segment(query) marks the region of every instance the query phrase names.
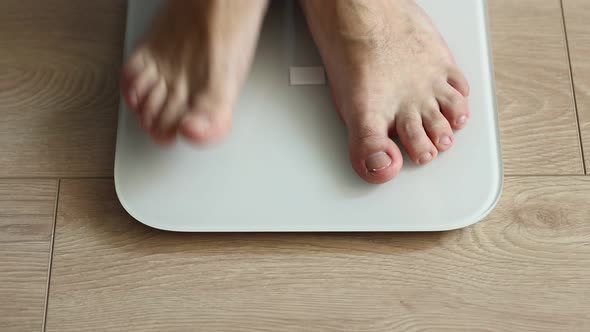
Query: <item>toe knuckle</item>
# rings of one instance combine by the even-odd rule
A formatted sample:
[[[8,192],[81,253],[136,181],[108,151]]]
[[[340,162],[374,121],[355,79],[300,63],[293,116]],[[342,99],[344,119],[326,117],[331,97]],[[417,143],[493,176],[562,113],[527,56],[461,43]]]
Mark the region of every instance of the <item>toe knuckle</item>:
[[[453,94],[448,97],[448,103],[450,107],[457,111],[461,110],[464,106],[465,102],[465,98],[462,96],[458,94]]]
[[[357,141],[362,142],[370,141],[375,139],[381,136],[377,130],[373,127],[368,125],[361,124],[356,127],[356,135],[354,135]]]
[[[422,131],[421,124],[416,121],[412,120],[411,120],[404,122],[402,125],[402,131],[405,136],[410,139],[414,139],[421,136]]]
[[[422,109],[424,113],[429,115],[430,116],[434,114],[436,114],[440,112],[440,110],[438,102],[435,100],[430,100],[423,103]]]
[[[434,131],[440,133],[444,133],[449,131],[450,130],[450,126],[448,122],[448,121],[441,119],[437,119],[430,123],[429,127]]]

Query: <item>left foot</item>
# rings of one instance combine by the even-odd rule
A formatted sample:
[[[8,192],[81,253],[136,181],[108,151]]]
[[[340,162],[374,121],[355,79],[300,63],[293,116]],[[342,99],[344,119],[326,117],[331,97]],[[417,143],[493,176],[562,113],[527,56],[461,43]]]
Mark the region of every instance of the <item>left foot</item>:
[[[155,19],[152,26],[129,59],[123,70],[122,89],[128,104],[137,114],[142,125],[158,142],[169,143],[180,133],[194,143],[209,143],[224,136],[230,128],[233,108],[251,65],[268,0],[167,0]]]
[[[467,98],[469,94],[469,86],[445,42],[426,14],[413,0],[301,0],[311,31],[318,46],[328,73],[334,101],[349,131],[350,155],[354,170],[366,181],[372,183],[385,183],[399,173],[403,162],[400,150],[388,136],[397,134],[413,162],[422,165],[431,162],[440,151],[448,150],[454,143],[453,129],[462,129],[466,124],[469,117]]]

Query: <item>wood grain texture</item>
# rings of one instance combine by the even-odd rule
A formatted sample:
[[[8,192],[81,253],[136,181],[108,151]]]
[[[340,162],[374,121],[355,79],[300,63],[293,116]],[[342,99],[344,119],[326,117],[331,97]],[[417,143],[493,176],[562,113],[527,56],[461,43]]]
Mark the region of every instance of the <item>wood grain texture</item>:
[[[565,174],[584,174],[572,93],[565,36],[559,0],[489,0],[492,32],[494,62],[496,71],[498,102],[506,174],[532,175]]]
[[[119,97],[118,85],[123,43],[126,2],[122,0],[96,1],[38,0],[3,0],[0,4],[0,112],[2,116],[0,123],[0,177],[105,176],[112,176],[117,109]]]
[[[590,329],[590,226],[590,177],[528,177],[508,179],[503,197],[497,209],[487,220],[468,229],[449,233],[403,234],[176,234],[152,230],[132,220],[118,204],[112,183],[108,180],[65,180],[61,187],[46,331],[303,331],[557,331],[582,331]]]
[[[35,181],[17,180],[0,180],[0,331],[6,332],[13,331],[40,331],[43,323],[51,237],[53,228],[53,216],[57,191],[56,180]]]
[[[573,78],[575,87],[580,126],[586,161],[587,172],[590,172],[590,18],[590,2],[586,0],[563,0],[564,9],[570,53]]]

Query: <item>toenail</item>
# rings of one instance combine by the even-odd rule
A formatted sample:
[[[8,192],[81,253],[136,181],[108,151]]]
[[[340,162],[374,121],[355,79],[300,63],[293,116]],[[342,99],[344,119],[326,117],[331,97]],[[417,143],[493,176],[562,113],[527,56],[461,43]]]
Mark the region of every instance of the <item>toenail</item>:
[[[457,120],[457,124],[462,125],[466,123],[467,119],[468,118],[464,115],[462,116]]]
[[[431,153],[423,153],[419,159],[419,164],[423,164],[427,163],[431,161],[433,157]]]
[[[440,144],[445,145],[450,145],[452,142],[451,138],[449,137],[451,136],[444,136],[446,137],[442,137],[439,141]]]
[[[365,163],[365,165],[368,171],[373,172],[377,172],[382,170],[388,167],[392,164],[392,160],[387,153],[383,152],[378,152],[368,157]]]

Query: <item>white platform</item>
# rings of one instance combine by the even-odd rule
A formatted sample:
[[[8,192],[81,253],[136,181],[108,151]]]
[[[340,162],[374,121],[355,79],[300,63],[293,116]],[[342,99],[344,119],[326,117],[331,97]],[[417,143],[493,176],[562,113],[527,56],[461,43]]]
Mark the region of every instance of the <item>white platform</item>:
[[[501,193],[502,174],[494,84],[491,61],[485,0],[420,0],[420,4],[427,10],[445,37],[472,86],[470,105],[472,114],[468,128],[456,133],[456,146],[425,167],[416,167],[406,158],[403,170],[394,180],[384,185],[367,185],[355,173],[349,163],[346,130],[333,108],[327,85],[290,85],[290,67],[321,67],[321,61],[307,33],[303,19],[292,1],[275,1],[266,22],[253,71],[235,111],[233,131],[221,145],[206,149],[193,147],[183,142],[170,149],[159,148],[139,128],[134,115],[122,104],[120,112],[115,169],[116,189],[123,207],[138,221],[155,228],[176,231],[216,231],[437,231],[461,228],[480,221],[495,205]],[[160,0],[130,0],[129,6],[126,54],[130,52]]]

